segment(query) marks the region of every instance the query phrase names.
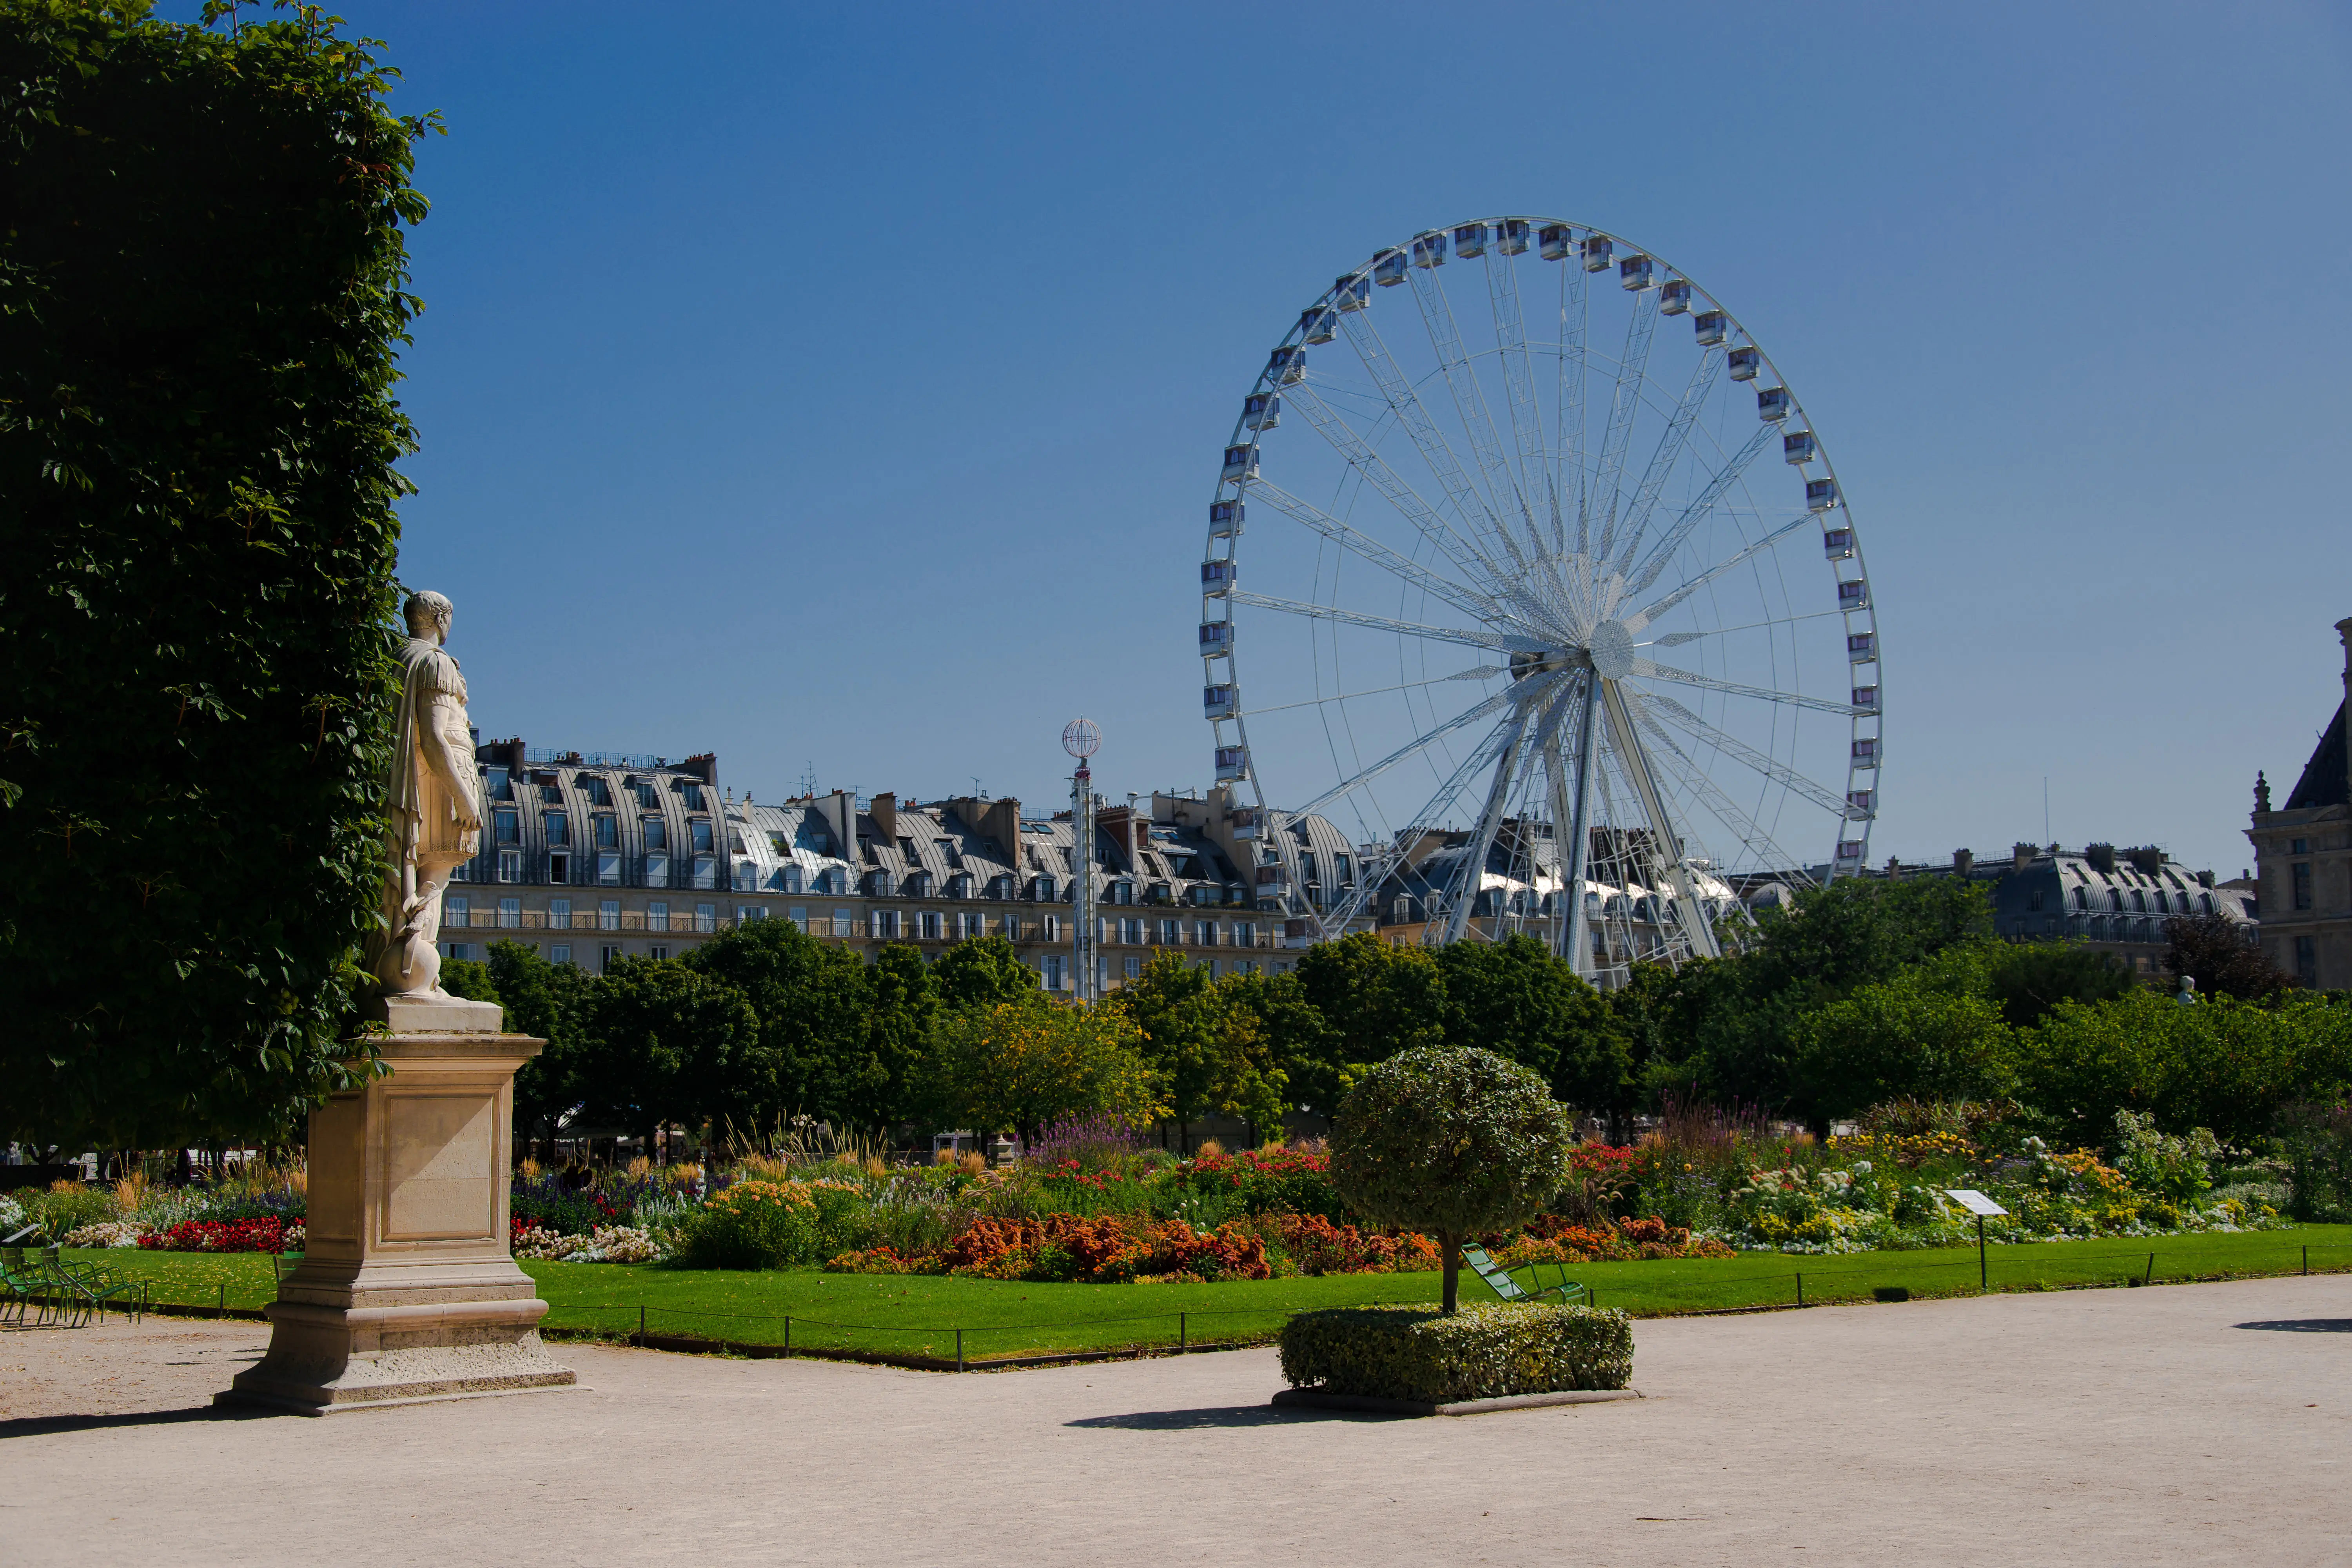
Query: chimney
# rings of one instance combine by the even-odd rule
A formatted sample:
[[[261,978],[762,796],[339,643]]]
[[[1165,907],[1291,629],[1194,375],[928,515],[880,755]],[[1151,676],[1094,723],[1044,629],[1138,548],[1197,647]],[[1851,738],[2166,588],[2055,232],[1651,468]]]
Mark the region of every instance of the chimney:
[[[1972,850],[1966,848],[1955,849],[1953,856],[1954,875],[1966,880],[1971,875],[1974,860]]]
[[[2162,851],[2153,845],[2129,848],[2123,853],[2127,861],[2145,877],[2155,879],[2163,860]]]
[[[715,790],[718,786],[718,772],[715,752],[706,752],[686,758],[678,766],[681,771],[698,775],[707,786]]]
[[[2039,853],[2037,847],[2030,843],[2017,842],[2012,845],[2012,870],[2016,873],[2023,873]]]
[[[2097,843],[2085,846],[2083,856],[2090,865],[2104,875],[2113,876],[2116,866],[2116,855],[2115,847],[2111,843]]]
[[[893,847],[898,836],[898,809],[895,791],[877,794],[871,798],[868,813],[873,818],[886,838],[891,841]]]
[[[2209,869],[2200,871],[2195,874],[2195,879],[2200,887],[2208,889],[2214,888],[2216,878],[2214,872]]]

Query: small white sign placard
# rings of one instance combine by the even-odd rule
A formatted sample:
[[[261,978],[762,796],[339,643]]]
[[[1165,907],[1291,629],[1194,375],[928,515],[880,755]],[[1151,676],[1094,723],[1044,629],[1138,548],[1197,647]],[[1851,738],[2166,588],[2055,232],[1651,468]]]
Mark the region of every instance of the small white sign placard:
[[[2006,1216],[2009,1212],[1981,1193],[1972,1189],[1946,1189],[1946,1195],[1958,1203],[1971,1214],[1990,1217]]]

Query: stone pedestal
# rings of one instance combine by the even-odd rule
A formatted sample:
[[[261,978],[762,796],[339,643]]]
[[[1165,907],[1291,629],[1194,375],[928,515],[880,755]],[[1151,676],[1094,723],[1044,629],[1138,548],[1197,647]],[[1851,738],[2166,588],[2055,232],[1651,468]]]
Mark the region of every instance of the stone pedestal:
[[[311,1415],[573,1386],[575,1373],[551,1361],[536,1330],[548,1307],[509,1254],[513,1074],[544,1042],[503,1031],[499,1006],[465,1001],[389,998],[384,1005],[390,1034],[381,1051],[392,1075],[331,1100],[310,1116],[306,1254],[267,1312],[274,1330],[266,1359],[237,1376],[218,1402],[265,1405]]]

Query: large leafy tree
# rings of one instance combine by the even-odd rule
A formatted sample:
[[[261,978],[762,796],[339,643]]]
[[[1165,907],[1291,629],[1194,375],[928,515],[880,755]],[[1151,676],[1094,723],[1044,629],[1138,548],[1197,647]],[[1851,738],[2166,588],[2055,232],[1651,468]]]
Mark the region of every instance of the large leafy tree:
[[[992,1005],[999,1002],[1018,1001],[1039,988],[1037,973],[1022,961],[1012,942],[1001,936],[966,939],[950,947],[931,968],[932,982],[939,1001],[943,1006]]]
[[[1443,1310],[1450,1315],[1457,1307],[1460,1245],[1465,1237],[1520,1225],[1538,1215],[1563,1178],[1573,1137],[1568,1115],[1536,1074],[1495,1053],[1475,1048],[1421,1047],[1400,1053],[1370,1068],[1339,1110],[1330,1139],[1329,1180],[1349,1206],[1377,1224],[1422,1230],[1436,1237],[1443,1260]]]
[[[499,1001],[504,1009],[506,1029],[545,1040],[541,1051],[520,1068],[515,1077],[515,1120],[524,1137],[551,1136],[581,1100],[578,1078],[583,1048],[583,1030],[596,981],[576,964],[550,963],[530,944],[501,940],[489,945],[487,965],[494,994],[480,999]]]
[[[79,1146],[282,1133],[309,1104],[346,1083],[346,964],[373,921],[383,835],[380,799],[391,696],[398,459],[415,442],[393,394],[413,300],[402,230],[426,212],[409,179],[421,121],[387,112],[388,70],[312,6],[230,33],[155,21],[142,1],[5,0],[0,12],[0,1135]]]
[[[1397,1051],[1442,1043],[1444,1038],[1445,983],[1434,956],[1425,948],[1392,945],[1369,931],[1311,946],[1295,968],[1304,999],[1316,1009],[1325,1026],[1320,1068],[1300,1081],[1328,1095],[1329,1106],[1371,1066]]]
[[[751,1090],[744,1069],[761,1035],[758,1018],[741,993],[723,980],[672,962],[622,957],[599,979],[593,989],[583,1028],[576,1077],[590,1120],[626,1127],[649,1140],[659,1124],[742,1123],[750,1113]]]
[[[1444,983],[1444,1031],[1448,1044],[1485,1048],[1509,1058],[1545,1078],[1561,1100],[1594,1112],[1607,1113],[1622,1096],[1630,1067],[1630,1049],[1606,999],[1541,942],[1521,932],[1496,943],[1460,942],[1439,951],[1436,961]]]
[[[1180,1143],[1189,1152],[1192,1123],[1215,1114],[1248,1121],[1262,1137],[1280,1131],[1288,1078],[1276,1064],[1270,1035],[1252,1007],[1232,1005],[1242,976],[1218,984],[1206,967],[1172,950],[1163,950],[1109,1000],[1136,1023],[1143,1042],[1143,1052],[1167,1088],[1170,1118],[1177,1122]]]
[[[944,1120],[985,1133],[1009,1130],[1029,1138],[1049,1122],[1076,1114],[1100,1111],[1130,1127],[1146,1127],[1167,1110],[1160,1077],[1144,1058],[1141,1034],[1127,1012],[1114,1006],[1062,1005],[1035,991],[1020,1001],[953,1010],[940,1018],[932,1068]]]
[[[741,925],[693,950],[680,961],[689,969],[725,981],[748,999],[759,1022],[759,1050],[744,1069],[744,1132],[764,1134],[793,1115],[808,1114],[843,1125],[877,1125],[890,1116],[876,1113],[876,1099],[888,1100],[904,1076],[877,1069],[870,1042],[873,994],[866,966],[847,948],[816,941],[788,921],[761,921]]]

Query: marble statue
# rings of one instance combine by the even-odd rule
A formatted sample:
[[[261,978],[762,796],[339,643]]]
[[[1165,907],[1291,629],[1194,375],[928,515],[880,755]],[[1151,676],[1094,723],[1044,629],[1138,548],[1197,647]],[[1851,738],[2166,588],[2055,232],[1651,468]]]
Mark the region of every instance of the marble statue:
[[[368,945],[369,967],[387,995],[440,999],[438,935],[443,891],[455,869],[478,853],[482,824],[465,684],[457,661],[444,647],[454,617],[452,603],[438,593],[420,592],[408,598],[404,612],[410,636],[400,653],[403,673],[393,756],[387,772],[385,801],[390,863],[382,904],[383,925]]]

